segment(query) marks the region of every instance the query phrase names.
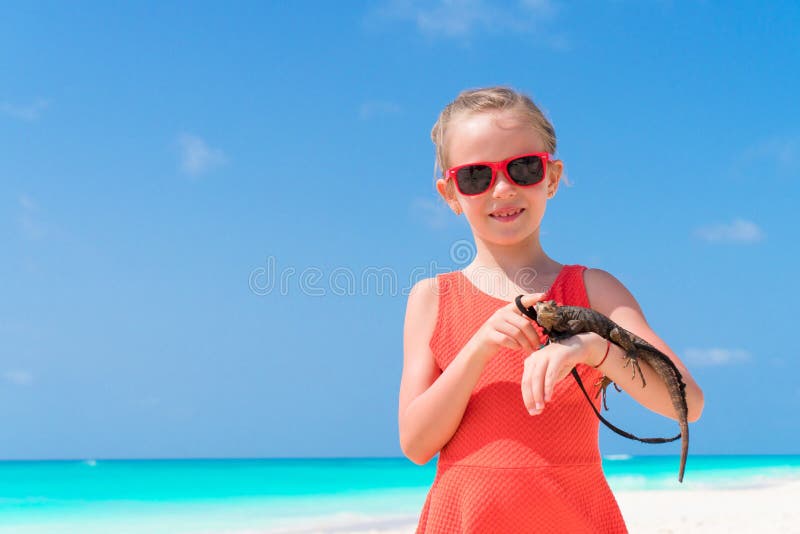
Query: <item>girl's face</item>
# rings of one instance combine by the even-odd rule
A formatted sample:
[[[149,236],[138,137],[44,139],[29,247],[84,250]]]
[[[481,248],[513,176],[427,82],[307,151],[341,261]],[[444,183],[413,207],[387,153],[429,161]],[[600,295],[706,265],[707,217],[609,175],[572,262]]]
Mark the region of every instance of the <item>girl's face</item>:
[[[453,208],[462,210],[476,236],[488,242],[504,245],[509,245],[520,242],[538,231],[545,211],[546,201],[555,194],[563,167],[559,160],[551,160],[547,165],[547,176],[536,185],[523,187],[517,185],[507,177],[504,171],[499,171],[494,184],[485,192],[475,196],[463,196],[452,183],[449,189],[444,178],[437,180],[437,189]],[[501,161],[513,156],[546,151],[544,144],[539,135],[530,125],[522,123],[513,110],[470,114],[455,118],[448,129],[446,142],[447,166],[452,167],[470,163],[488,161]],[[521,209],[520,213],[514,217],[502,219],[499,213],[510,209]]]

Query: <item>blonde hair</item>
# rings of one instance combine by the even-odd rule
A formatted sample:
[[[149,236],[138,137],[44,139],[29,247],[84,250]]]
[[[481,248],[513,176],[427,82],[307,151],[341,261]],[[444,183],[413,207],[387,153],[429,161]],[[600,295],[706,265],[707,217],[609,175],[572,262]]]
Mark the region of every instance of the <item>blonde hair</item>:
[[[448,104],[440,114],[431,131],[431,138],[435,146],[436,158],[434,169],[434,181],[438,175],[437,171],[444,172],[448,167],[445,146],[446,135],[448,127],[454,118],[461,114],[494,111],[514,110],[519,112],[520,117],[531,125],[539,134],[544,142],[546,151],[553,155],[556,150],[556,137],[554,127],[534,102],[526,95],[508,87],[492,87],[468,90],[461,92],[454,101]],[[448,183],[448,187],[452,187],[453,183]]]

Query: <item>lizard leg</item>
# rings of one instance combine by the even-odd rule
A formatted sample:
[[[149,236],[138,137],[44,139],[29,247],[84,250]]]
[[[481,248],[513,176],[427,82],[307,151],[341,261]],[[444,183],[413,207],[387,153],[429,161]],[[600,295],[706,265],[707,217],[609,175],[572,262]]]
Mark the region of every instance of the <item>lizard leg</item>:
[[[633,339],[631,338],[629,333],[617,326],[614,326],[608,333],[607,339],[622,348],[626,353],[630,353],[631,351],[635,351],[637,347]]]
[[[573,335],[567,332],[561,332],[551,331],[546,333],[548,336],[548,342],[556,343]]]
[[[627,332],[620,328],[615,326],[609,333],[609,340],[621,347],[626,353],[625,357],[626,361],[624,367],[626,367],[632,364],[632,378],[636,378],[637,370],[645,388],[646,382],[642,373],[638,360],[639,356],[638,349],[634,341]]]
[[[632,364],[632,379],[635,379],[637,372],[642,382],[642,387],[646,387],[646,382],[641,370],[638,359],[638,353],[635,349],[634,351],[627,352],[625,358],[626,358],[626,362],[624,366],[626,367],[630,364]]]
[[[572,320],[567,321],[567,326],[570,333],[573,334],[584,332],[587,330],[584,321],[575,319],[570,319]]]
[[[604,375],[599,382],[594,385],[599,388],[595,396],[595,399],[602,394],[602,403],[605,410],[608,411],[607,402],[607,388],[610,384],[614,384],[614,387],[619,391],[618,386],[611,381],[608,377]]]

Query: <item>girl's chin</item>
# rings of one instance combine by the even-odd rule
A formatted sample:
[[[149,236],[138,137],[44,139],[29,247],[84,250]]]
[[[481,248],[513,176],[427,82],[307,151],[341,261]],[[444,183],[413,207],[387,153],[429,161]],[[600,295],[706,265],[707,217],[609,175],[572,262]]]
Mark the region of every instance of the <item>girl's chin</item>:
[[[495,230],[486,230],[480,234],[480,238],[482,242],[488,245],[493,245],[505,247],[511,247],[519,245],[523,246],[526,248],[530,245],[533,232],[522,232],[518,231],[508,232],[499,232]]]

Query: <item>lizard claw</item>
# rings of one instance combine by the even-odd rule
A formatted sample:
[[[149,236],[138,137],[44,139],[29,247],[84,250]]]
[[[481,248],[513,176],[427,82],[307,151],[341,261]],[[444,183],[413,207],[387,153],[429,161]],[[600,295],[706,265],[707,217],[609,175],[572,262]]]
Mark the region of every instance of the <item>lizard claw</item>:
[[[599,388],[595,396],[595,399],[602,394],[602,404],[605,410],[608,411],[607,402],[607,388],[610,384],[614,384],[615,389],[620,390],[616,384],[612,382],[613,381],[604,375],[599,382],[594,385]]]
[[[640,366],[638,360],[638,355],[636,351],[631,351],[626,354],[626,361],[624,366],[626,367],[630,364],[632,364],[632,379],[636,379],[637,371],[642,383],[642,388],[646,387],[646,382]]]

